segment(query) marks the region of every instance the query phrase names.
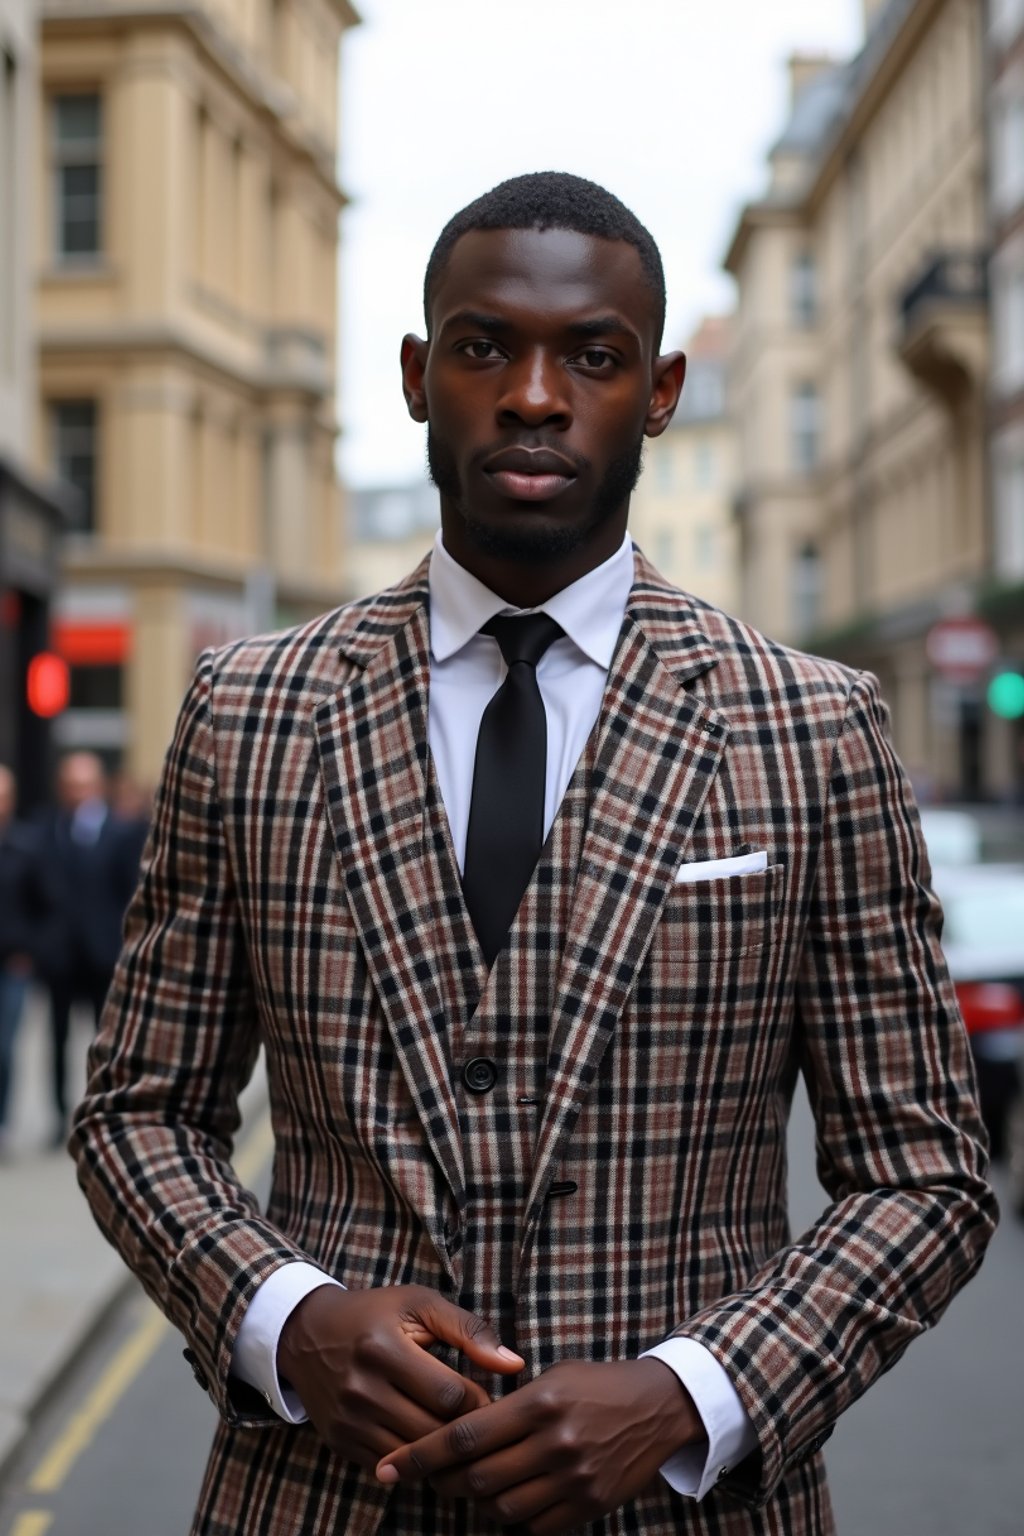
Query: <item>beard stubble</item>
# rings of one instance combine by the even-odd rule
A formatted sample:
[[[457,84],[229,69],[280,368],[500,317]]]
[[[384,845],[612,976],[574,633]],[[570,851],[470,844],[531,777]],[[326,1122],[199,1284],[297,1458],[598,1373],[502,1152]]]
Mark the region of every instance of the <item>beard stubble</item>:
[[[502,525],[488,524],[477,518],[463,489],[454,455],[428,424],[427,443],[427,462],[430,479],[441,495],[457,512],[477,547],[486,555],[522,564],[535,565],[568,557],[615,515],[634,490],[642,471],[644,439],[642,433],[630,448],[609,463],[595,493],[589,517],[576,525],[543,523],[526,515]]]

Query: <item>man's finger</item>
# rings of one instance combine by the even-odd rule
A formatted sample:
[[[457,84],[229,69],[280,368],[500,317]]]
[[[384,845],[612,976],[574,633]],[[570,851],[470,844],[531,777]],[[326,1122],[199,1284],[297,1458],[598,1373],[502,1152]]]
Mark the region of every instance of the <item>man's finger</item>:
[[[366,1470],[372,1469],[379,1461],[381,1456],[401,1447],[402,1441],[392,1433],[382,1428],[367,1426],[362,1432],[359,1440],[345,1438],[325,1439],[332,1449],[347,1458],[355,1461]]]
[[[530,1427],[514,1394],[457,1419],[443,1428],[383,1458],[377,1469],[378,1480],[386,1484],[407,1480],[425,1480],[450,1468],[478,1460],[523,1438]]]
[[[450,1468],[431,1477],[430,1484],[442,1498],[469,1498],[481,1504],[495,1499],[501,1494],[534,1477],[537,1471],[530,1458],[530,1441],[526,1439],[493,1454],[485,1455],[481,1459]]]
[[[444,1342],[456,1347],[471,1360],[486,1369],[503,1374],[511,1374],[522,1370],[526,1364],[523,1358],[503,1345],[490,1323],[439,1296],[429,1294],[425,1299],[409,1306],[402,1317],[408,1334],[416,1343]]]
[[[408,1343],[398,1342],[390,1349],[386,1372],[381,1372],[393,1386],[408,1399],[417,1404],[441,1424],[487,1404],[489,1400],[484,1389],[426,1352],[425,1348]],[[403,1443],[422,1436],[408,1435]]]
[[[376,1400],[374,1406],[374,1416],[378,1425],[396,1438],[399,1447],[424,1437],[443,1427],[448,1418],[430,1412],[413,1399],[387,1382],[381,1380],[376,1389]],[[477,1406],[474,1398],[470,1406]]]
[[[515,1485],[493,1499],[483,1498],[479,1504],[480,1513],[502,1525],[520,1525],[530,1522],[531,1536],[539,1536],[539,1522],[545,1522],[544,1529],[551,1532],[573,1528],[580,1524],[581,1517],[578,1509],[574,1511],[562,1501],[562,1490],[557,1479],[551,1475],[544,1475]],[[559,1522],[558,1511],[562,1512],[564,1523]]]

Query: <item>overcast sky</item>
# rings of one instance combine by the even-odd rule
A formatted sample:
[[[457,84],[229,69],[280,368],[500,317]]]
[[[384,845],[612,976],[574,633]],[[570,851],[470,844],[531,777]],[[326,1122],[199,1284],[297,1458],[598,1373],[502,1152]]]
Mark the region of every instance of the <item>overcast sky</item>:
[[[787,100],[786,58],[794,51],[851,55],[862,41],[861,0],[354,0],[364,23],[347,34],[342,51],[342,183],[353,200],[342,221],[341,381],[342,467],[351,485],[399,483],[422,475],[425,430],[408,419],[401,394],[397,350],[406,330],[422,331],[421,277],[435,237],[451,213],[506,176],[539,169],[568,170],[602,182],[624,200],[650,229],[662,252],[668,285],[667,345],[679,345],[702,313],[730,307],[733,288],[720,265],[742,203],[765,190],[767,151],[785,123]]]

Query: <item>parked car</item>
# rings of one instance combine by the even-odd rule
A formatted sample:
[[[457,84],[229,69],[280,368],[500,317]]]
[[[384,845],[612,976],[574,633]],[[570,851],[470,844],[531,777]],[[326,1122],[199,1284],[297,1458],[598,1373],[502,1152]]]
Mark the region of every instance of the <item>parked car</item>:
[[[926,804],[920,810],[922,826],[932,865],[955,864],[959,866],[981,862],[1024,862],[1024,806],[1001,804]]]
[[[932,867],[948,865],[962,866],[976,863],[981,859],[982,845],[981,828],[975,816],[965,809],[928,806],[920,811],[922,828]]]
[[[934,867],[932,880],[945,912],[943,946],[971,1043],[976,1068],[981,1108],[996,1159],[1008,1154],[1011,1122],[1015,1124],[1022,1101],[1022,1056],[1024,1052],[1024,864],[962,865],[947,864]]]
[[[1017,1216],[1024,1221],[1024,1095],[1020,1095],[1016,1100],[1010,1112],[1007,1128],[1007,1160],[1010,1189],[1010,1203]]]

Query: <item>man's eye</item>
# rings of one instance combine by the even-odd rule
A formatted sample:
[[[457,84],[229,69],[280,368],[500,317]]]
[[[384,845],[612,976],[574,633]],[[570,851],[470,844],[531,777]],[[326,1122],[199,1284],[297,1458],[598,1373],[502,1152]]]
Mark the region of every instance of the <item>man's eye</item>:
[[[578,354],[576,360],[591,370],[608,371],[614,364],[614,359],[611,353],[599,348],[589,348]]]
[[[475,339],[461,344],[459,349],[466,355],[478,360],[489,360],[502,356],[499,350],[493,342],[483,339]]]

